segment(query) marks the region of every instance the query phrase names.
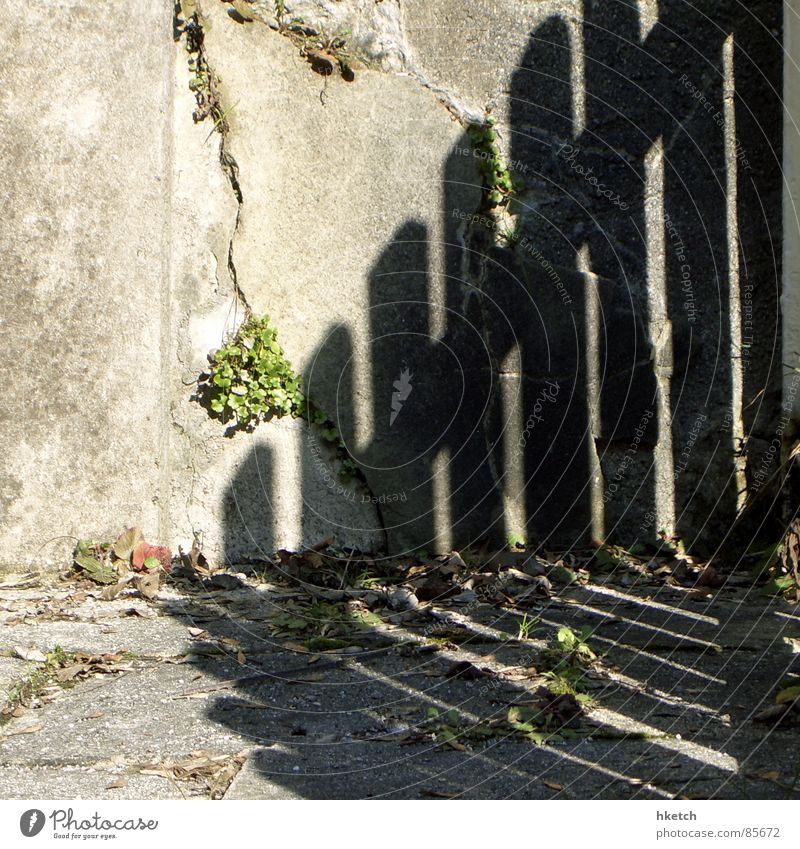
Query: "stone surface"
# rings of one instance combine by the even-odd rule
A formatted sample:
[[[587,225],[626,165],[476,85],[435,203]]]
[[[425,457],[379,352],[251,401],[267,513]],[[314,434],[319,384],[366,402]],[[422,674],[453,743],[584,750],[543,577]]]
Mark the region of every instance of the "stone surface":
[[[0,657],[0,699],[5,701],[13,687],[24,675],[28,665],[20,659],[5,657]]]
[[[175,147],[172,185],[173,209],[171,271],[172,283],[170,351],[171,367],[170,497],[171,539],[189,551],[195,533],[203,542],[205,555],[217,563],[267,557],[279,548],[293,549],[316,543],[334,533],[339,543],[365,550],[380,549],[385,543],[372,504],[362,499],[366,491],[354,481],[345,490],[338,475],[339,466],[325,445],[320,446],[318,434],[303,421],[284,419],[261,424],[253,433],[226,434],[226,428],[194,400],[196,376],[208,368],[208,357],[241,323],[247,310],[236,290],[229,261],[241,209],[228,173],[221,165],[221,135],[209,132],[209,121],[197,125],[191,118],[195,108],[185,50],[179,45],[173,86]],[[261,198],[248,191],[242,209],[243,217],[252,203],[260,210],[272,195]],[[235,268],[240,282],[249,264],[237,261]],[[242,27],[225,16],[220,26],[230,25],[236,33]],[[265,297],[260,308],[273,313],[273,302]],[[284,329],[279,323],[279,341],[284,342]],[[321,469],[313,478],[308,467]],[[267,30],[274,41],[283,41]],[[254,52],[252,61],[261,61]]]
[[[223,79],[225,104],[234,103],[226,149],[236,161],[243,201],[232,249],[238,283],[252,309],[272,315],[291,363],[307,377],[310,397],[338,423],[353,456],[373,441],[377,427],[372,408],[390,413],[393,375],[377,378],[368,318],[381,286],[392,284],[391,273],[403,268],[431,274],[430,291],[424,296],[434,304],[443,301],[441,278],[447,260],[442,249],[452,208],[474,209],[479,195],[472,161],[448,159],[452,146],[461,139],[461,130],[448,111],[412,77],[388,75],[369,70],[357,72],[353,82],[317,76],[291,43],[262,24],[238,25],[216,4],[203,8],[212,25],[206,40],[209,61]],[[304,511],[300,522],[323,529],[346,543],[354,537],[344,526],[355,526],[358,541],[383,537],[383,523],[365,492],[351,487]],[[255,475],[252,457],[231,482],[229,498],[239,489],[252,490],[243,480],[255,479],[267,494],[292,491],[280,485],[284,476],[275,463],[264,462],[260,476]],[[306,453],[302,460],[302,494],[307,501],[325,487],[330,465]],[[344,386],[339,355],[345,342],[352,346],[353,375]],[[383,268],[385,245],[397,242],[400,256],[387,269]],[[405,233],[416,226],[427,228],[424,236],[407,239]],[[327,340],[336,346],[334,357],[323,347]],[[291,251],[274,249],[279,244],[292,244]],[[370,494],[380,500],[384,487]],[[310,206],[298,200],[315,198]],[[305,542],[316,541],[305,531]]]
[[[614,284],[561,268],[556,273],[558,284],[534,259],[502,248],[486,249],[479,290],[453,279],[446,285],[446,331],[440,338],[428,338],[429,314],[423,261],[411,266],[404,243],[424,241],[425,233],[411,228],[387,250],[372,275],[369,320],[373,381],[376,386],[396,386],[400,366],[409,373],[410,395],[388,411],[383,397],[372,401],[373,442],[353,451],[379,504],[390,551],[461,549],[484,537],[501,546],[511,532],[564,547],[583,539],[591,526],[593,490],[585,485],[578,491],[565,481],[590,480],[593,451],[587,399],[591,389],[607,422],[594,437],[632,440],[655,389],[642,324]],[[319,348],[314,363],[336,363],[342,378],[338,386],[311,373],[310,388],[327,408],[336,409],[346,442],[356,442],[352,421],[359,415],[346,410],[347,390],[355,382],[353,349],[331,338]],[[586,366],[587,292],[595,291],[605,330],[594,352],[602,379],[593,384]],[[458,244],[461,236],[455,227],[448,244]],[[515,527],[511,511],[516,509],[520,517]]]
[[[642,318],[655,351],[653,369],[661,381],[654,403],[660,449],[638,454],[653,461],[624,464],[626,445],[601,440],[598,446],[606,484],[624,469],[603,520],[607,530],[629,540],[652,534],[653,526],[678,527],[684,539],[713,530],[725,533],[737,508],[737,495],[761,461],[741,459],[731,449],[747,430],[753,437],[773,429],[780,372],[769,365],[765,349],[777,344],[776,258],[771,243],[779,211],[780,163],[763,129],[778,124],[780,107],[771,92],[780,88],[779,7],[762,2],[745,8],[712,1],[689,9],[681,2],[662,2],[648,20],[643,14],[646,4],[584,4],[579,32],[585,64],[583,101],[575,101],[575,34],[565,14],[554,15],[535,28],[514,72],[509,91],[509,156],[526,180],[521,223],[524,231],[555,266],[580,263],[621,286]],[[726,80],[736,93],[735,105],[726,100]]]
[[[777,137],[781,62],[779,6],[763,0],[742,9],[714,0],[687,9],[683,2],[579,4],[562,0],[407,0],[288,0],[287,11],[332,37],[345,31],[356,69],[354,81],[316,75],[296,44],[277,31],[274,3],[258,0],[250,24],[225,3],[202,0],[209,61],[219,75],[230,130],[224,150],[209,121],[194,125],[186,53],[171,29],[172,8],[154,0],[96,10],[65,0],[55,29],[49,12],[4,3],[7,37],[0,108],[8,131],[0,142],[5,191],[2,399],[4,469],[0,469],[0,565],[48,567],[66,564],[76,536],[114,537],[124,525],[140,524],[150,539],[188,547],[196,534],[216,562],[260,557],[280,546],[299,548],[329,536],[345,547],[443,550],[484,533],[573,542],[594,537],[652,538],[655,531],[725,536],[748,483],[759,488],[777,468],[769,446],[788,437],[780,416],[777,230],[782,185]],[[272,315],[289,358],[338,424],[366,482],[339,486],[336,463],[303,422],[276,422],[228,439],[191,397],[208,353],[239,325],[247,309]],[[523,187],[501,224],[516,227],[516,260],[558,310],[545,313],[548,345],[571,367],[569,427],[554,434],[545,428],[514,451],[553,369],[543,366],[533,338],[518,357],[486,299],[508,289],[486,269],[508,252],[497,247],[500,220],[488,234],[462,217],[484,212],[475,157],[461,125],[490,109],[497,119],[498,145]],[[501,309],[530,330],[540,319],[511,298]],[[764,498],[748,514],[757,528],[771,500]],[[606,343],[617,351],[611,373],[606,368]],[[130,43],[146,45],[131,68]]]
[[[471,114],[480,114],[488,109],[503,117],[509,107],[508,96],[512,76],[516,69],[531,32],[550,17],[561,15],[575,36],[579,35],[579,7],[569,0],[439,0],[435,4],[424,0],[405,0],[402,4],[404,31],[409,46],[410,64],[414,71],[436,91],[447,92],[453,100]],[[577,39],[572,54],[574,63],[582,58]]]
[[[381,0],[380,4],[372,0],[288,0],[284,5],[285,13],[280,20],[285,23],[298,20],[314,26],[331,37],[346,34],[348,48],[353,58],[386,71],[403,71],[408,65],[408,49],[403,29],[402,8],[399,0]],[[276,14],[276,4],[270,0],[253,0],[251,13],[258,19],[276,28],[280,22]]]
[[[0,767],[0,798],[7,800],[41,799],[100,800],[130,800],[185,799],[185,794],[177,784],[159,776],[126,775],[124,779],[120,779],[120,770],[107,767],[58,767],[34,766],[30,768],[18,768]],[[124,780],[124,787],[113,787],[108,786]]]
[[[152,537],[159,531],[165,469],[165,411],[162,390],[162,326],[167,299],[169,98],[164,87],[170,62],[170,23],[161,0],[139,2],[132,16],[129,3],[115,0],[100,9],[69,0],[57,9],[2,2],[4,45],[0,69],[4,81],[0,110],[6,131],[0,140],[3,194],[1,326],[5,349],[0,366],[0,560],[6,564],[42,565],[61,562],[73,543],[63,536],[113,535],[124,523],[140,523]],[[136,61],[131,63],[131,44],[137,44]]]
[[[753,714],[772,702],[777,681],[797,669],[797,655],[782,639],[798,629],[793,606],[756,596],[744,583],[718,592],[706,604],[695,601],[681,588],[648,584],[629,588],[608,579],[560,590],[528,612],[538,619],[528,638],[518,637],[519,612],[478,602],[467,606],[441,601],[405,620],[402,627],[356,628],[351,637],[362,645],[357,654],[325,654],[314,660],[294,641],[277,638],[265,621],[304,591],[247,581],[234,591],[212,592],[186,583],[164,589],[155,603],[132,599],[107,604],[103,618],[113,624],[122,643],[160,645],[164,633],[196,627],[188,658],[143,656],[126,660],[123,673],[101,674],[54,693],[50,701],[9,720],[0,729],[0,795],[4,798],[176,798],[204,793],[203,787],[140,774],[143,765],[167,764],[201,748],[228,755],[246,753],[246,762],[227,790],[225,799],[312,799],[421,798],[436,794],[470,799],[623,798],[796,798],[795,730],[753,723]],[[529,702],[545,679],[508,676],[546,648],[561,626],[577,630],[587,624],[593,629],[589,645],[604,652],[604,666],[581,680],[593,698],[587,717],[595,727],[591,735],[537,746],[500,731],[457,750],[432,739],[404,740],[404,735],[423,727],[430,710],[455,711],[461,730],[504,716],[509,704]],[[93,615],[86,602],[56,588],[40,593],[41,616],[23,639],[44,652],[63,637],[64,624],[79,626]],[[426,640],[435,626],[472,635],[432,652],[369,651],[370,641]],[[466,660],[500,675],[483,681],[448,676],[454,662]],[[3,597],[6,607],[30,604],[30,597],[14,590]],[[73,622],[51,621],[46,614],[70,611]],[[261,674],[267,677],[219,688],[231,679]],[[22,641],[24,625],[8,625],[14,641]],[[141,607],[147,618],[124,615],[130,604]],[[153,631],[144,640],[139,627]]]

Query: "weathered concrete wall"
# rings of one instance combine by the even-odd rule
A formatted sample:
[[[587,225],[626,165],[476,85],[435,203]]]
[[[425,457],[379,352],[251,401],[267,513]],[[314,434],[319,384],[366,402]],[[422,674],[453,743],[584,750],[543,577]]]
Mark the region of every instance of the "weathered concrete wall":
[[[218,0],[198,0],[208,61],[219,76],[228,129],[224,139],[207,121],[196,125],[184,45],[172,35],[172,3],[152,1],[104,7],[66,2],[57,31],[6,2],[3,111],[9,131],[0,142],[6,178],[3,398],[2,559],[15,563],[53,535],[110,535],[131,522],[174,546],[201,535],[209,556],[235,561],[332,537],[340,546],[444,550],[482,536],[500,542],[510,533],[563,546],[593,538],[650,539],[659,528],[687,537],[722,538],[742,505],[744,485],[758,486],[779,413],[780,167],[780,23],[777,3],[581,2],[577,0],[286,0],[286,11],[332,36],[344,30],[357,65],[353,81],[318,75],[277,27],[274,2],[239,3],[251,22]],[[338,488],[335,461],[306,422],[280,420],[231,436],[192,399],[198,372],[248,310],[272,316],[281,342],[316,403],[336,421],[365,481]],[[495,115],[502,153],[524,188],[502,216],[487,208],[465,123]]]
[[[53,537],[115,534],[125,522],[138,522],[155,537],[164,503],[167,448],[162,347],[169,288],[167,277],[170,185],[168,165],[170,106],[171,22],[162,0],[113,0],[100,6],[79,0],[29,5],[1,0],[0,13],[2,33],[0,167],[2,174],[0,321],[3,345],[0,373],[0,562],[18,564],[62,563],[73,542]]]
[[[357,487],[350,498],[336,498],[336,465],[305,421],[283,419],[262,425],[253,432],[225,436],[226,428],[193,400],[198,375],[208,367],[208,357],[243,320],[245,309],[231,274],[250,284],[245,271],[251,267],[262,286],[269,279],[256,270],[265,252],[255,252],[253,264],[239,260],[238,234],[246,217],[254,219],[253,232],[258,232],[257,216],[270,207],[271,190],[256,192],[249,176],[242,179],[242,211],[228,173],[220,164],[222,137],[217,133],[209,134],[208,123],[195,124],[192,118],[195,102],[188,85],[190,73],[182,50],[175,65],[173,212],[171,271],[172,297],[169,367],[170,375],[170,485],[171,523],[167,532],[171,540],[190,541],[195,533],[204,541],[206,555],[224,560],[242,560],[268,555],[280,547],[293,548],[330,537],[365,550],[377,549],[385,543],[374,515]],[[303,480],[303,470],[318,453],[329,463],[328,475],[316,484]],[[265,297],[259,311],[272,311],[274,301]],[[272,237],[263,246],[276,245]],[[236,263],[229,263],[236,249]]]

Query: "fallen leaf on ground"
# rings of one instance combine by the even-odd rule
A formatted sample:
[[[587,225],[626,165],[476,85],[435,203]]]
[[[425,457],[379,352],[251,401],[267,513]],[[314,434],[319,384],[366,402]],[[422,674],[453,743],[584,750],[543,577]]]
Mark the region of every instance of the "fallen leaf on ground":
[[[246,585],[236,576],[228,573],[217,573],[206,579],[203,583],[208,589],[219,590],[236,590]]]
[[[163,546],[154,546],[142,540],[136,547],[131,556],[131,566],[136,571],[140,571],[147,570],[146,561],[151,557],[156,559],[165,572],[170,572],[172,556],[170,549]]]
[[[575,572],[560,563],[558,563],[552,567],[549,573],[550,579],[559,583],[568,584],[575,582],[577,580],[577,576]]]
[[[782,689],[778,692],[775,698],[777,704],[783,704],[800,698],[800,684],[795,684]]]
[[[127,781],[122,779],[118,779],[107,784],[105,789],[109,790],[112,789],[122,789],[127,785]]]
[[[101,599],[108,601],[115,599],[126,587],[131,581],[133,576],[126,576],[114,584],[106,587],[101,594]]]
[[[64,683],[73,679],[84,673],[88,673],[91,667],[87,664],[79,663],[74,663],[57,670],[56,677],[59,682]]]
[[[89,553],[77,551],[74,556],[74,561],[86,574],[90,579],[98,583],[105,584],[114,584],[117,580],[118,576],[115,570],[108,564],[100,561]]]
[[[157,596],[159,587],[159,572],[148,572],[142,573],[136,577],[132,583],[136,588],[145,598],[152,599]]]
[[[141,542],[145,541],[141,529],[133,527],[125,530],[115,542],[112,547],[113,552],[119,559],[129,561],[134,551]]]
[[[543,782],[545,786],[552,790],[557,791],[561,791],[564,789],[564,785],[558,782],[552,781],[553,780],[544,779]]]
[[[446,799],[454,799],[458,797],[458,793],[450,793],[428,788],[421,788],[420,793],[421,795],[429,798]]]
[[[795,702],[786,702],[782,704],[771,705],[753,716],[754,722],[779,722],[790,714]]]
[[[27,648],[18,646],[14,648],[14,655],[19,658],[27,661],[36,662],[47,662],[47,657],[43,652],[36,648]]]
[[[145,775],[155,775],[177,781],[202,783],[212,799],[220,798],[247,758],[247,751],[243,750],[235,754],[225,754],[202,749],[192,751],[188,758],[176,761],[167,761],[140,765],[139,772]]]
[[[6,733],[5,736],[8,737],[20,735],[36,733],[44,729],[44,724],[39,724],[32,725],[21,729],[12,730]]]

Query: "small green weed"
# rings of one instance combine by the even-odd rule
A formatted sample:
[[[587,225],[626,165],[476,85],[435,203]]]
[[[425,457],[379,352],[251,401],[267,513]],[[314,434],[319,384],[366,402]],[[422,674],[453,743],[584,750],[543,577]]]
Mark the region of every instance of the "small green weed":
[[[285,356],[268,316],[250,316],[231,339],[212,355],[210,373],[200,378],[206,390],[211,411],[224,420],[233,418],[238,426],[247,427],[273,415],[284,416],[305,417],[307,412],[306,399],[300,388],[300,381]]]
[[[208,372],[200,375],[198,382],[198,398],[214,415],[232,428],[252,430],[259,422],[274,417],[290,416],[304,419],[317,426],[321,437],[335,448],[340,477],[344,480],[352,479],[358,473],[358,467],[348,453],[338,429],[328,416],[309,402],[301,388],[301,380],[286,357],[277,337],[277,333],[268,315],[258,316],[250,315],[238,330],[221,348],[209,355],[210,367]]]
[[[68,665],[74,661],[74,655],[57,645],[47,654],[45,661],[36,665],[26,679],[15,684],[8,693],[3,711],[3,717],[10,717],[11,713],[19,706],[27,706],[50,684],[55,680],[57,670]]]
[[[522,640],[528,640],[532,632],[540,622],[540,617],[529,617],[527,613],[523,613],[522,620],[519,622],[518,629],[517,639]]]
[[[581,692],[586,670],[598,659],[598,655],[589,645],[587,641],[592,633],[592,629],[585,625],[577,635],[569,626],[559,628],[550,647],[544,650],[539,657],[537,665],[551,682],[549,686],[555,692],[575,695]]]
[[[485,199],[491,207],[503,206],[511,196],[523,188],[523,184],[512,180],[509,168],[500,150],[494,117],[488,116],[483,123],[471,123],[467,129],[468,136],[475,150],[475,154],[478,161],[477,167],[482,179]]]
[[[520,534],[512,532],[507,535],[507,541],[508,547],[512,549],[519,548],[525,548],[526,544],[525,538]]]

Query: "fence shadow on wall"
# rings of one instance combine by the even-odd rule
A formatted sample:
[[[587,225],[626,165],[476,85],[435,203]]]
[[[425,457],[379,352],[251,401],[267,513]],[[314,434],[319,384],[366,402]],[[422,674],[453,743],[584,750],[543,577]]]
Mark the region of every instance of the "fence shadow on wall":
[[[347,326],[334,327],[318,349],[308,380],[312,399],[334,417],[376,500],[390,552],[458,547],[481,538],[500,545],[512,531],[550,547],[584,545],[593,538],[651,539],[662,524],[689,541],[702,534],[723,538],[735,515],[744,476],[753,483],[775,414],[780,380],[778,318],[780,199],[780,47],[768,30],[780,26],[772,5],[668,2],[658,3],[658,20],[649,32],[636,4],[586,2],[578,28],[556,15],[535,30],[513,78],[509,95],[509,162],[527,186],[518,199],[516,243],[504,246],[492,227],[473,219],[475,187],[464,184],[466,134],[445,165],[442,205],[444,244],[432,246],[426,224],[411,220],[391,236],[369,279],[370,312],[352,318],[369,326],[369,346],[359,350]],[[255,454],[230,483],[226,549],[235,561],[244,534],[269,554],[274,536],[272,500],[281,483]],[[221,708],[212,714],[233,730],[255,735],[252,716]],[[516,780],[521,788],[554,754],[541,752],[528,758]],[[371,375],[372,403],[356,399],[354,375],[359,368]],[[318,484],[319,466],[309,454],[302,474],[310,493]],[[634,700],[625,709],[632,718],[658,724],[652,711]],[[271,725],[270,741],[298,748],[286,728]],[[365,446],[355,440],[359,416],[369,418],[372,436]],[[301,779],[271,771],[272,778],[303,793]],[[355,675],[368,703],[369,667]],[[749,434],[749,454],[738,456],[737,435]],[[506,767],[488,749],[481,756],[498,772]],[[438,274],[430,274],[430,254],[445,255]],[[384,700],[398,682],[383,676]],[[335,508],[330,515],[332,537],[338,533]],[[608,768],[600,760],[586,770]]]

